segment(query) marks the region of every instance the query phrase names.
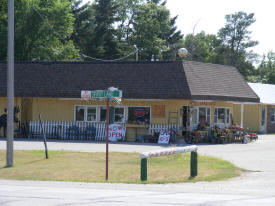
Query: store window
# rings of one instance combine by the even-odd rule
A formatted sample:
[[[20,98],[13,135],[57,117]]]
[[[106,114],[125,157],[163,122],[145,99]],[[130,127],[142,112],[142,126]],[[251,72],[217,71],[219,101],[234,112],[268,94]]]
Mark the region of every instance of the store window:
[[[124,118],[125,116],[125,112],[123,111],[125,111],[124,107],[111,107],[114,109],[112,110],[110,106],[110,110],[114,111],[114,116],[113,114],[114,119],[112,120],[116,123],[119,123],[124,122],[125,118]],[[107,112],[106,107],[101,107],[100,110],[100,121],[106,121]]]
[[[197,108],[193,108],[192,110],[191,108],[191,124],[197,124],[198,122],[198,112]]]
[[[198,117],[199,122],[197,122],[203,124],[201,125],[209,126],[210,124],[210,108],[204,107],[199,107],[199,119]]]
[[[271,122],[275,122],[275,108],[271,108],[270,110]]]
[[[122,107],[115,107],[114,110],[114,122],[124,122],[124,108]]]
[[[129,123],[138,124],[150,124],[150,107],[128,107],[128,121]]]
[[[96,107],[87,107],[87,121],[96,121]]]
[[[88,106],[84,106],[84,105],[82,106],[75,106],[75,121],[96,121],[96,107]]]
[[[106,116],[107,112],[106,107],[100,107],[100,121],[106,121]]]
[[[85,113],[85,106],[76,106],[75,109],[75,120],[78,121],[85,121],[84,115]]]
[[[191,110],[191,124],[198,124],[200,123],[201,125],[208,126],[210,125],[210,108],[206,107],[196,107]]]
[[[214,123],[218,123],[229,124],[230,120],[230,109],[228,108],[215,108],[214,119]]]

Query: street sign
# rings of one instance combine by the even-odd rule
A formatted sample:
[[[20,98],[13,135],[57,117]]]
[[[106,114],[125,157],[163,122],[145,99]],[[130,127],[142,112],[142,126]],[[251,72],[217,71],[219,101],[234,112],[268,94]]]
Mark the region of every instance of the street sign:
[[[120,97],[121,99],[122,95],[122,91],[120,90],[111,91],[109,90],[93,90],[95,91],[91,91],[91,96],[92,100],[94,98],[100,98],[115,97]]]
[[[122,91],[120,90],[111,91],[109,90],[98,90],[88,91],[84,90],[82,91],[81,92],[81,98],[84,99],[88,100],[89,99],[108,98],[106,97],[113,98],[121,98],[122,96]]]
[[[81,91],[81,99],[85,100],[98,99],[102,99],[102,98],[106,99],[107,114],[106,121],[106,180],[108,180],[108,172],[109,146],[109,135],[111,135],[111,140],[116,139],[119,137],[122,137],[122,139],[125,135],[125,127],[123,131],[123,129],[119,132],[118,133],[117,129],[122,127],[117,127],[115,126],[110,128],[111,134],[109,134],[109,112],[110,114],[109,105],[110,101],[114,100],[118,103],[122,102],[121,101],[122,95],[122,91],[117,89],[113,87],[111,87],[107,89],[109,90],[96,90],[92,91],[84,90]]]

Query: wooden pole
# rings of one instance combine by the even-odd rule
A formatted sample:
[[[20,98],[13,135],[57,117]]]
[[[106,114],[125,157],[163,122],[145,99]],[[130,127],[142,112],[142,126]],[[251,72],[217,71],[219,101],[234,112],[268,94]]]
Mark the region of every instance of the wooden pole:
[[[42,133],[44,143],[45,149],[45,154],[47,160],[49,158],[48,153],[47,143],[45,134],[44,129],[42,125],[41,115],[39,113],[39,122]]]
[[[108,145],[109,143],[109,97],[107,97],[106,102],[107,100],[106,104],[107,108],[106,114],[107,112],[106,117],[106,180],[108,180],[108,159],[109,153],[108,155],[109,151]]]

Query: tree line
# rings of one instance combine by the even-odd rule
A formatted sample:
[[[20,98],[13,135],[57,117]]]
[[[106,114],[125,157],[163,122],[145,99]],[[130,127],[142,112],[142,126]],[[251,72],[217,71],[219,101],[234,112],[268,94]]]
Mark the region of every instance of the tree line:
[[[76,61],[109,60],[118,59],[124,61],[133,61],[137,58],[142,61],[161,60],[178,60],[177,49],[184,47],[188,50],[187,60],[230,65],[236,67],[247,80],[266,83],[275,83],[275,53],[271,51],[261,58],[253,52],[252,48],[257,45],[257,41],[251,40],[249,28],[256,20],[253,13],[248,14],[242,11],[231,14],[225,16],[225,25],[215,34],[207,34],[203,32],[183,35],[176,27],[177,16],[173,17],[167,8],[165,0],[94,0],[92,4],[86,3],[81,0],[15,0],[15,61]],[[0,1],[0,61],[6,61],[7,57],[7,8],[8,0]],[[259,63],[255,65],[256,60],[261,62]],[[138,49],[138,56],[135,54]]]

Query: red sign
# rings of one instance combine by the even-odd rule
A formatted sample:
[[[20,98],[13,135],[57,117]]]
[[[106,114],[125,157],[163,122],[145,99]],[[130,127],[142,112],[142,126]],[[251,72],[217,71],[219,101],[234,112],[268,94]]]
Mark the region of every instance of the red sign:
[[[135,116],[138,117],[142,117],[146,115],[144,114],[146,114],[144,109],[136,109],[135,112]]]

